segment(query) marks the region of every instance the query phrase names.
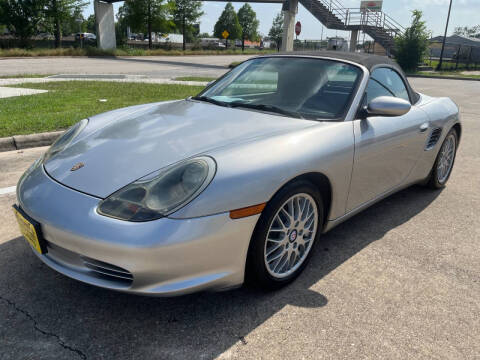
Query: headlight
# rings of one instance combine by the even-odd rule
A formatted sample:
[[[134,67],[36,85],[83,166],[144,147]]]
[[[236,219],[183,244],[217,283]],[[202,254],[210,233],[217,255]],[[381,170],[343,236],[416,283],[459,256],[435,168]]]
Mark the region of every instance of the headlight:
[[[170,214],[189,203],[205,189],[214,177],[216,169],[216,164],[212,158],[204,156],[184,161],[143,178],[119,190],[101,202],[98,208],[100,214],[118,219],[137,222],[155,220]]]
[[[84,129],[88,122],[88,119],[84,119],[77,123],[71,127],[55,141],[52,145],[47,151],[43,157],[43,161],[45,162],[49,159],[57,154],[67,147],[68,144]]]

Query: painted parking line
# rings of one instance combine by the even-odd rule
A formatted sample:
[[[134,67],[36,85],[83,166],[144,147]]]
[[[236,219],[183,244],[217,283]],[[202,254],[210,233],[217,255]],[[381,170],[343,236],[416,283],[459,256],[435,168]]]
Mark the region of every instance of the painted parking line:
[[[16,191],[16,186],[11,186],[13,187],[0,188],[0,195],[4,195],[8,194],[13,193]]]

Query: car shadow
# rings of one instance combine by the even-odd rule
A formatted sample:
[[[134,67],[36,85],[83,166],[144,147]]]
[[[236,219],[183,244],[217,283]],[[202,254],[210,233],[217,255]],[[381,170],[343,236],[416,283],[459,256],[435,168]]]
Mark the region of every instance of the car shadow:
[[[244,288],[221,293],[202,293],[174,298],[149,298],[113,292],[80,283],[58,274],[40,262],[31,251],[22,238],[17,238],[0,246],[0,298],[6,307],[18,309],[28,314],[31,323],[44,331],[53,333],[67,345],[86,358],[213,358],[228,350],[233,344],[246,344],[245,336],[262,324],[287,305],[314,308],[328,306],[328,299],[323,295],[309,288],[374,241],[381,240],[385,233],[404,223],[428,207],[441,192],[414,186],[387,198],[324,235],[313,251],[311,262],[300,277],[286,288],[270,293]],[[20,347],[25,340],[25,332],[18,331],[16,324],[6,332],[0,323],[0,333],[4,333],[9,343]],[[31,342],[39,341],[32,337]]]

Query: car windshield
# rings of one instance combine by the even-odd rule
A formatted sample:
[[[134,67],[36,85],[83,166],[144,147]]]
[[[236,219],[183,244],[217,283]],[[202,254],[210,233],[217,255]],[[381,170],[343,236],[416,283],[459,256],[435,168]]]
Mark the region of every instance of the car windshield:
[[[221,106],[236,107],[275,113],[283,115],[301,118],[323,120],[338,120],[344,117],[350,102],[362,73],[359,67],[338,61],[321,59],[297,57],[267,57],[250,60],[241,64],[198,95],[194,99],[210,102]]]

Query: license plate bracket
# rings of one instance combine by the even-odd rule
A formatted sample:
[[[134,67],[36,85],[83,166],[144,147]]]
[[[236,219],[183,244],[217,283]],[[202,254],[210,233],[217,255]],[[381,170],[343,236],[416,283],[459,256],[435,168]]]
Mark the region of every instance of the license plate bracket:
[[[38,253],[43,254],[47,253],[47,248],[45,239],[43,237],[40,224],[29,216],[17,205],[13,205],[13,210],[19,226],[21,232],[24,237],[27,241]]]

